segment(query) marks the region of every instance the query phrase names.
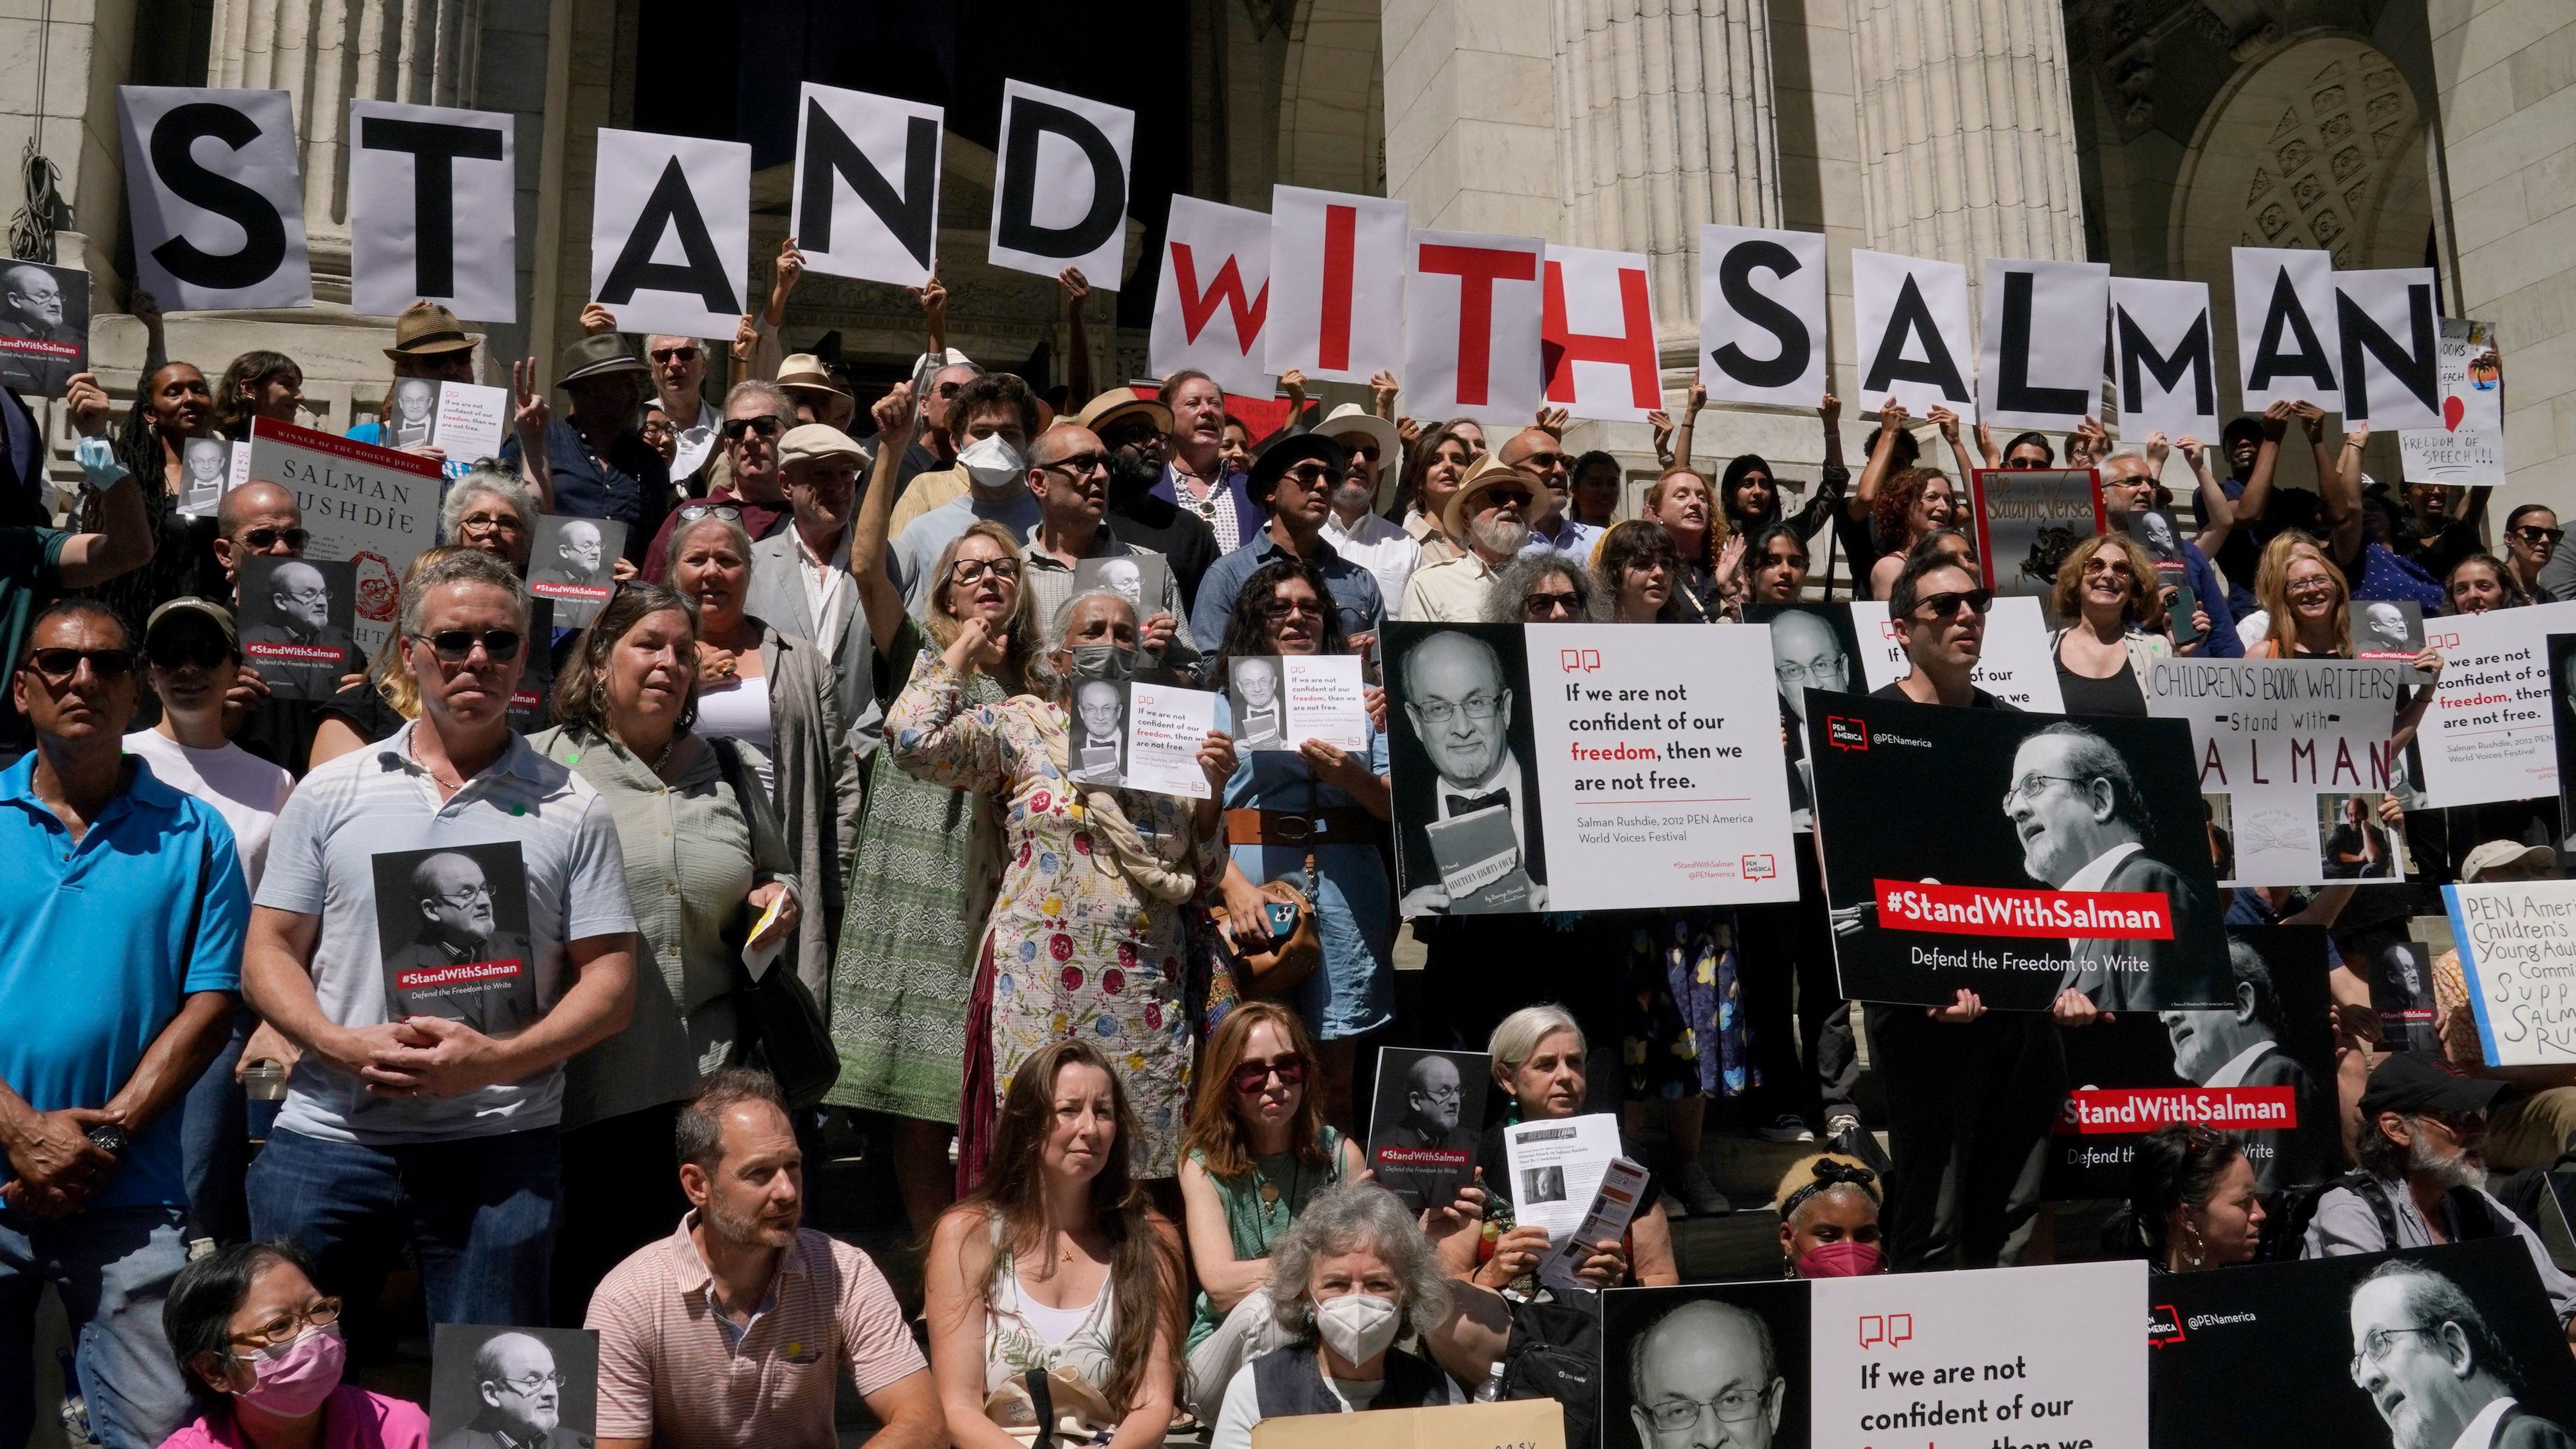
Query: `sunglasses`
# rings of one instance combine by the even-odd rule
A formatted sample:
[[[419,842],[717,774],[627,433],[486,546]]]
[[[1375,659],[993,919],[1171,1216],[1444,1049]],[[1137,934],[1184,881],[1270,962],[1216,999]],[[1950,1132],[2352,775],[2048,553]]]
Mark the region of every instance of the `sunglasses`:
[[[1292,1052],[1267,1061],[1244,1061],[1236,1067],[1230,1080],[1236,1093],[1247,1095],[1260,1092],[1271,1077],[1275,1074],[1283,1086],[1292,1087],[1300,1086],[1306,1078],[1307,1062],[1303,1054]]]
[[[235,657],[232,647],[220,639],[212,637],[198,637],[146,646],[146,661],[154,667],[171,670],[189,667],[209,670],[217,668]]]
[[[2546,543],[2556,544],[2565,537],[2565,528],[2546,528],[2526,525],[2509,530],[2512,536],[2531,545]]]
[[[250,529],[242,535],[241,542],[252,550],[264,552],[283,541],[291,551],[300,552],[307,544],[310,536],[305,529],[298,527],[282,529],[263,526]]]
[[[700,349],[694,346],[652,350],[649,355],[655,363],[685,362],[694,361],[700,356]]]
[[[728,503],[696,503],[684,506],[677,510],[677,516],[681,523],[686,524],[711,515],[740,524],[743,517],[741,509],[736,505]]]
[[[1098,452],[1079,454],[1051,462],[1036,464],[1041,471],[1065,473],[1069,476],[1080,477],[1087,476],[1095,470],[1105,469],[1108,459],[1107,454]]]
[[[1515,507],[1526,508],[1531,501],[1531,495],[1527,491],[1516,489],[1490,489],[1483,496],[1483,501],[1496,508]]]
[[[113,679],[131,676],[137,661],[132,649],[108,649],[40,648],[32,652],[25,667],[34,670],[50,683],[59,685],[72,679],[83,662],[87,662],[96,678]]]
[[[1525,616],[1535,618],[1551,617],[1559,613],[1573,614],[1578,607],[1575,595],[1570,592],[1539,592],[1526,596],[1521,605]]]
[[[1995,595],[1991,589],[1980,588],[1975,590],[1937,593],[1917,600],[1913,613],[1920,616],[1927,609],[1933,619],[1947,619],[1964,607],[1980,616],[1987,613]]]
[[[783,430],[783,424],[775,415],[760,415],[751,418],[729,419],[722,424],[721,434],[728,441],[739,442],[748,434],[756,431],[764,439],[776,438]]]
[[[478,632],[464,629],[450,629],[431,634],[412,634],[409,638],[429,644],[438,658],[446,663],[463,663],[470,659],[474,646],[480,642],[487,657],[496,662],[506,662],[518,656],[524,637],[515,630],[497,629]]]

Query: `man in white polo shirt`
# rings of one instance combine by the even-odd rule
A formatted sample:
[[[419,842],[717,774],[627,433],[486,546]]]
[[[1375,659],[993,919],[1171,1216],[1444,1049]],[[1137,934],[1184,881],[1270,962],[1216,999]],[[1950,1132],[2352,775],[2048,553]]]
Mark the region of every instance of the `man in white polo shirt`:
[[[253,1236],[293,1236],[316,1255],[325,1282],[354,1305],[371,1302],[393,1246],[407,1236],[418,1250],[431,1322],[545,1324],[549,1258],[561,1194],[557,1133],[563,1060],[623,1028],[632,1009],[634,920],[611,810],[577,774],[538,755],[508,728],[506,711],[528,647],[525,585],[491,554],[463,551],[422,567],[405,591],[400,660],[419,685],[420,717],[385,741],[315,769],[278,817],[245,951],[245,995],[265,1019],[302,1048],[279,1119],[247,1182]],[[404,898],[422,854],[463,853],[483,868],[450,905],[497,917],[496,939],[526,938],[526,949],[437,971],[386,971],[418,941],[425,902]],[[432,1010],[474,999],[475,1012]],[[524,1004],[514,1021],[497,996]]]

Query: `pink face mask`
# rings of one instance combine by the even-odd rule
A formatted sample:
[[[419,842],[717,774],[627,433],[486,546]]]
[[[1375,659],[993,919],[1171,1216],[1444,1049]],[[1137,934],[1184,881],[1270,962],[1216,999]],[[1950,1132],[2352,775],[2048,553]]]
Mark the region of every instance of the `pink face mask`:
[[[1795,1267],[1796,1276],[1803,1279],[1874,1275],[1885,1270],[1881,1250],[1876,1244],[1845,1240],[1819,1246],[1797,1260]]]
[[[237,1400],[273,1417],[290,1420],[303,1418],[318,1410],[342,1381],[345,1359],[345,1343],[333,1328],[311,1329],[282,1349],[249,1358],[257,1379],[251,1388],[236,1394]]]

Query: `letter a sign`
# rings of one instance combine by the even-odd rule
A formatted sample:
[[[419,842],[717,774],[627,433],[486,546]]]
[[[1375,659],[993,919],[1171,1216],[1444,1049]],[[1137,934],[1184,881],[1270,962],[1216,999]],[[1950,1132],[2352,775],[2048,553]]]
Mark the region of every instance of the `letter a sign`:
[[[1172,199],[1149,342],[1149,370],[1158,378],[1186,368],[1204,371],[1227,393],[1267,397],[1275,391],[1275,379],[1266,367],[1266,325],[1270,303],[1271,218],[1262,213],[1175,194]]]
[[[605,129],[598,131],[592,246],[592,296],[614,315],[622,332],[730,339],[744,311],[748,277],[750,146],[739,143]]]

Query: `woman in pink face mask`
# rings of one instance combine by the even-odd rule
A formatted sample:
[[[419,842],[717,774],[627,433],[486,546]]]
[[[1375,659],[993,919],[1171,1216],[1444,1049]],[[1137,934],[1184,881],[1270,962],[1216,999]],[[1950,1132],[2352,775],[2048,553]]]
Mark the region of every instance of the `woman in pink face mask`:
[[[203,1414],[164,1442],[161,1449],[427,1449],[429,1422],[422,1408],[341,1382],[346,1352],[339,1327],[340,1302],[315,1288],[313,1262],[300,1245],[282,1239],[227,1247],[187,1265],[164,1303],[164,1329]]]
[[[1833,1154],[1822,1154],[1797,1161],[1783,1178],[1776,1197],[1785,1276],[1806,1279],[1866,1275],[1886,1272],[1879,1221],[1881,1187],[1872,1171],[1856,1159]]]

